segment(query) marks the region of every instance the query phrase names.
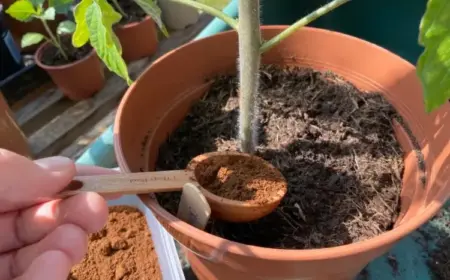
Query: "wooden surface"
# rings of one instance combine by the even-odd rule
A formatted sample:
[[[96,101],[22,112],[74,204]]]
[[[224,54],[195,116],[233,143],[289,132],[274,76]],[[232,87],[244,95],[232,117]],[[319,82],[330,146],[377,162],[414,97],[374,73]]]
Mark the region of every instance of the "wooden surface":
[[[20,92],[21,99],[13,101],[12,109],[14,113],[14,118],[28,139],[28,143],[33,157],[38,158],[56,155],[62,155],[76,159],[85,151],[87,147],[113,123],[116,109],[124,93],[128,87],[122,79],[108,72],[109,77],[104,88],[91,98],[77,102],[67,99],[55,85],[39,71],[30,71],[25,75],[15,79],[14,83],[5,85],[9,92]],[[202,15],[197,23],[183,30],[172,33],[170,37],[160,42],[159,47],[155,55],[130,63],[129,68],[130,75],[134,80],[157,58],[171,50],[191,40],[213,19],[207,15]],[[34,77],[29,76],[34,72],[39,73]]]

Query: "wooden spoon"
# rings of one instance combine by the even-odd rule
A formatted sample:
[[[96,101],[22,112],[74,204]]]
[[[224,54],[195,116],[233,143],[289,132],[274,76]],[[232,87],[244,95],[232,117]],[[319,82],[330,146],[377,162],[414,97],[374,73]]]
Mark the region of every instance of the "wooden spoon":
[[[287,191],[287,182],[283,180],[284,189],[273,194],[263,203],[255,203],[233,200],[221,197],[214,194],[199,185],[196,177],[195,170],[203,164],[207,164],[208,160],[214,157],[223,157],[239,159],[244,159],[247,161],[256,161],[272,172],[274,171],[279,172],[272,165],[260,158],[252,155],[236,152],[213,152],[200,155],[192,159],[185,170],[147,172],[123,174],[84,176],[75,177],[73,181],[59,194],[59,197],[65,197],[83,192],[96,192],[100,194],[136,194],[181,191],[185,183],[192,183],[196,184],[206,198],[212,210],[212,216],[219,219],[232,222],[249,222],[264,217],[273,211],[279,204]]]

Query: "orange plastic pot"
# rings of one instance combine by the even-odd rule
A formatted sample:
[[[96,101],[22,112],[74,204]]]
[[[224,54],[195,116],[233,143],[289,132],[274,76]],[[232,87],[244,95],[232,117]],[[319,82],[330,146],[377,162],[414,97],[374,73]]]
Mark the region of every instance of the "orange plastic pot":
[[[405,119],[419,143],[425,160],[426,174],[419,174],[417,160],[406,132],[397,125],[396,129],[398,138],[405,151],[405,169],[401,197],[401,214],[393,230],[368,240],[347,245],[321,249],[295,250],[272,249],[245,245],[223,239],[195,228],[181,221],[163,209],[151,195],[140,195],[141,199],[153,212],[162,225],[185,247],[193,269],[200,279],[242,280],[271,279],[309,279],[332,280],[352,279],[371,261],[385,253],[398,241],[424,224],[437,213],[449,196],[450,188],[450,104],[446,104],[432,114],[426,114],[423,104],[421,84],[416,74],[414,66],[389,51],[363,40],[336,32],[312,28],[303,28],[274,48],[263,55],[263,62],[272,64],[306,66],[321,70],[331,70],[352,82],[361,89],[382,92]],[[121,169],[125,172],[136,172],[153,169],[160,145],[185,117],[191,105],[203,95],[210,85],[204,79],[223,73],[236,70],[238,38],[236,32],[230,31],[189,43],[161,57],[150,66],[128,90],[119,106],[114,129],[116,154]],[[287,26],[268,26],[263,28],[263,37],[268,40],[282,31]],[[426,175],[426,187],[420,182],[421,175]],[[147,161],[142,155],[148,155]]]
[[[153,55],[156,52],[158,44],[157,32],[156,27],[154,21],[150,17],[146,17],[145,19],[139,22],[135,22],[131,23],[115,28],[115,33],[119,39],[122,47],[122,55],[125,61],[129,62]]]
[[[90,97],[103,88],[105,81],[104,68],[94,49],[85,57],[75,62],[66,65],[56,66],[50,66],[42,63],[41,60],[44,50],[50,46],[48,42],[39,47],[35,55],[36,64],[47,72],[53,81],[68,98],[75,101],[85,99]]]

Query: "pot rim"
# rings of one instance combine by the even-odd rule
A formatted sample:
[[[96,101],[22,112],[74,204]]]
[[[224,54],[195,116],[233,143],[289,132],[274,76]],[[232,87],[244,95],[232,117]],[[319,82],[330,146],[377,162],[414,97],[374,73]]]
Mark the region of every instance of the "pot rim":
[[[120,24],[115,27],[115,29],[122,30],[124,30],[135,27],[148,21],[153,21],[153,19],[149,16],[147,15],[145,18],[138,22],[134,22],[128,23],[124,25],[120,25]]]
[[[83,63],[91,58],[96,55],[96,51],[92,46],[92,50],[85,56],[83,58],[71,63],[66,64],[62,65],[54,66],[43,64],[40,60],[45,49],[49,47],[51,43],[47,41],[47,42],[43,43],[37,50],[34,56],[36,64],[41,68],[48,70],[62,70],[68,68],[73,67],[79,64]]]
[[[211,234],[182,221],[167,211],[159,204],[155,198],[148,195],[138,195],[142,202],[177,231],[211,248],[218,250],[222,250],[235,255],[244,256],[249,256],[249,252],[254,257],[263,258],[267,260],[288,261],[306,261],[331,259],[354,255],[377,248],[385,246],[389,246],[403,238],[424,224],[436,214],[445,203],[445,199],[434,200],[427,206],[421,214],[401,224],[396,228],[386,232],[367,240],[355,242],[350,244],[326,248],[312,249],[282,249],[270,248],[244,244],[222,238]],[[144,75],[140,75],[123,96],[123,101],[119,104],[114,125],[114,147],[117,160],[120,167],[123,172],[127,173],[131,172],[121,151],[121,144],[119,135],[120,131],[120,121],[127,100],[140,80],[144,78]],[[384,52],[395,58],[395,60],[411,70],[415,70],[415,66],[392,52],[375,44],[350,35],[334,31],[312,27],[303,27],[304,32],[310,32],[327,34],[351,40],[358,41],[381,52]],[[163,62],[166,57],[172,55],[173,52],[179,52],[193,44],[201,44],[206,41],[213,40],[225,36],[236,31],[230,30],[194,41],[188,43],[167,53],[156,60],[151,64],[154,65]],[[262,30],[274,29],[277,30],[283,30],[287,28],[287,25],[266,25],[261,27]],[[176,102],[180,102],[179,98]],[[192,251],[189,247],[188,250]]]

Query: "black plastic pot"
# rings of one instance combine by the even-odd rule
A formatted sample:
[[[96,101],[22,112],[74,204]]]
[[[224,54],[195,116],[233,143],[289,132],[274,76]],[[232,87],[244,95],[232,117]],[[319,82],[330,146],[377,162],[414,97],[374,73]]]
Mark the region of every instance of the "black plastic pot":
[[[0,83],[5,79],[10,76],[22,69],[24,66],[19,50],[16,45],[8,29],[3,23],[3,15],[2,6],[0,6],[0,31],[1,35],[0,46]]]

